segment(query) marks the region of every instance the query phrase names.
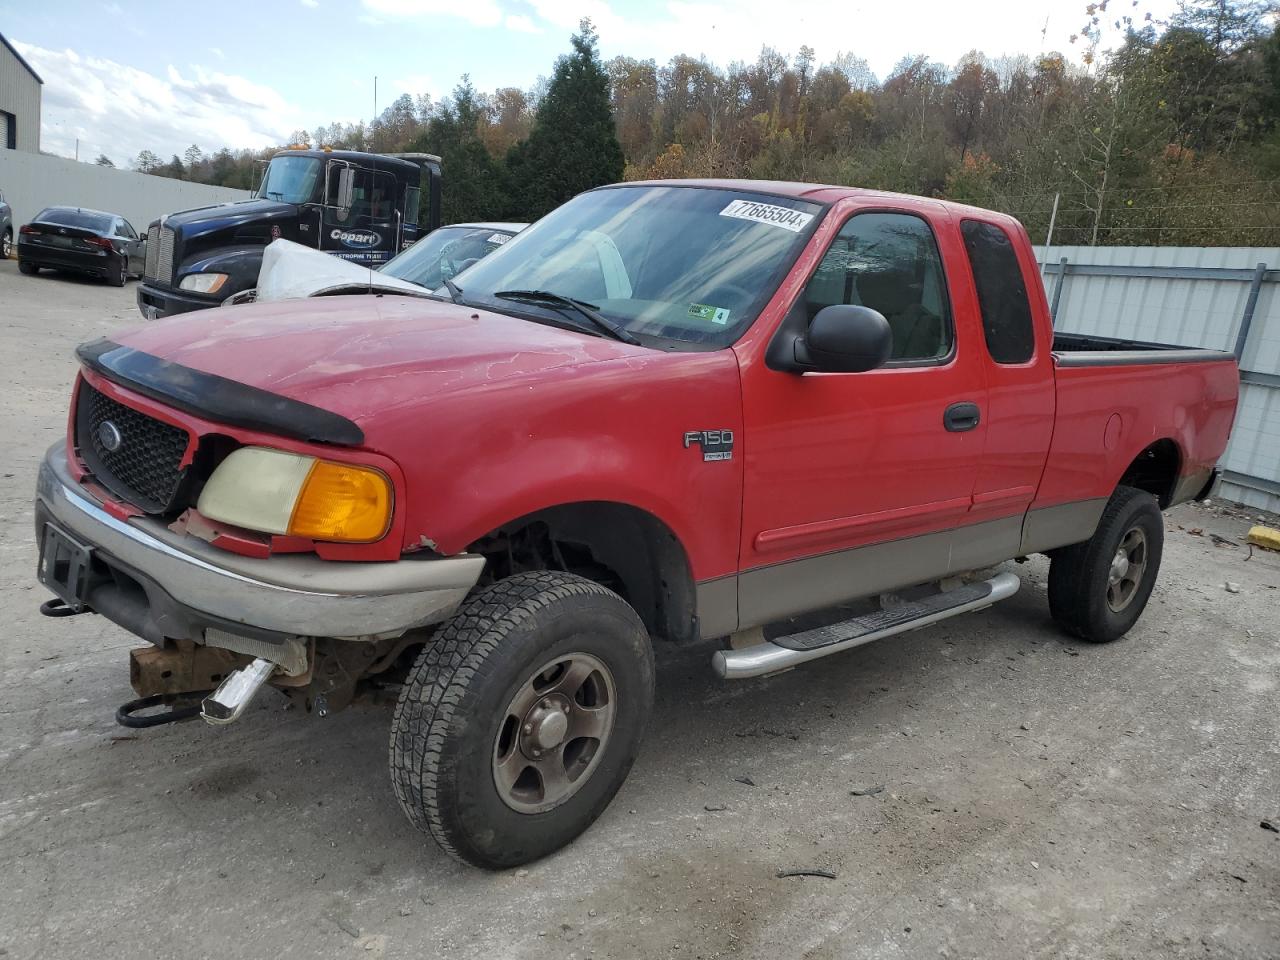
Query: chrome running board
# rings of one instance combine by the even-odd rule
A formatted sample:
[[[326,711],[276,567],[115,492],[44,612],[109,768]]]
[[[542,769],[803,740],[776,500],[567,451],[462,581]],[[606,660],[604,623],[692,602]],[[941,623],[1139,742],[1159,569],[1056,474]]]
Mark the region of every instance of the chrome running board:
[[[862,616],[738,649],[717,651],[713,657],[713,668],[722,679],[743,679],[772,673],[893,635],[920,628],[960,614],[983,609],[1016,593],[1020,585],[1019,577],[1011,573],[1003,572],[990,579]]]

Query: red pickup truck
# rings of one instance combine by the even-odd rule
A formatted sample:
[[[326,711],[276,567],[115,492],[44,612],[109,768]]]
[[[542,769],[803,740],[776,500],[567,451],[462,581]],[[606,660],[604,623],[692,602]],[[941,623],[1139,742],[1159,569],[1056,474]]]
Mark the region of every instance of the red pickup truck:
[[[326,716],[372,685],[399,686],[389,745],[393,790],[410,818],[457,858],[493,869],[527,862],[567,844],[607,806],[636,757],[654,691],[653,642],[724,638],[712,661],[722,678],[755,677],[994,603],[1017,590],[1017,576],[992,566],[1036,552],[1050,555],[1050,612],[1071,634],[1104,642],[1126,633],[1145,607],[1160,567],[1164,508],[1208,493],[1234,417],[1239,374],[1229,353],[1054,335],[1029,238],[1012,218],[953,203],[838,187],[747,181],[669,181],[609,186],[578,196],[457,277],[436,299],[343,296],[197,312],[82,346],[66,441],[49,450],[38,480],[39,578],[58,595],[43,606],[50,616],[95,611],[149,642],[131,653],[131,681],[141,699],[121,707],[120,721],[137,726],[194,715],[229,723],[266,683]]]

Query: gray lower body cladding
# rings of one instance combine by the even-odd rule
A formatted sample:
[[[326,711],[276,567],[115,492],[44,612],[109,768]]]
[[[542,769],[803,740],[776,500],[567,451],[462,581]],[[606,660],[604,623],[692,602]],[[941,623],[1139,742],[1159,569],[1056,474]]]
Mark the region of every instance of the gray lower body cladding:
[[[702,637],[722,636],[803,613],[993,565],[1026,554],[1040,552],[1087,539],[1096,527],[1107,501],[1104,497],[1053,506],[980,523],[750,569],[738,575],[700,582],[697,589],[699,623]]]

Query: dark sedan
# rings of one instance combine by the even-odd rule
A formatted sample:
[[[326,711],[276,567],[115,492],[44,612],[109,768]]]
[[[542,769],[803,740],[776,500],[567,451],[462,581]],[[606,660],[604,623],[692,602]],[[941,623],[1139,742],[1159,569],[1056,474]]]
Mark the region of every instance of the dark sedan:
[[[50,207],[40,212],[34,220],[20,227],[17,248],[20,272],[33,276],[43,267],[104,278],[116,286],[124,286],[130,276],[140,276],[144,268],[145,244],[128,221],[115,214],[74,207]]]

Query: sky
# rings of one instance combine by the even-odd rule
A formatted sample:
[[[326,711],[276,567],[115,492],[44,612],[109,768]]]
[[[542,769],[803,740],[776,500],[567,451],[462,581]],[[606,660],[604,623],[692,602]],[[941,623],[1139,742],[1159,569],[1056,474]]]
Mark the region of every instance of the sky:
[[[446,96],[465,73],[481,91],[509,85],[528,89],[539,76],[548,76],[583,15],[596,23],[604,58],[622,54],[663,63],[676,53],[705,56],[722,67],[735,60],[753,61],[765,43],[793,56],[804,43],[814,48],[819,65],[846,51],[864,57],[882,80],[903,56],[920,54],[950,65],[975,48],[992,57],[1060,51],[1078,60],[1083,48],[1067,41],[1086,21],[1086,0],[741,0],[223,0],[196,4],[183,0],[0,0],[0,29],[44,79],[42,149],[65,156],[91,160],[102,152],[123,167],[145,148],[166,159],[195,143],[207,153],[222,147],[261,147],[284,143],[293,130],[369,118],[380,110],[401,93]],[[1112,16],[1131,11],[1163,19],[1171,13],[1177,0],[1112,0]]]

